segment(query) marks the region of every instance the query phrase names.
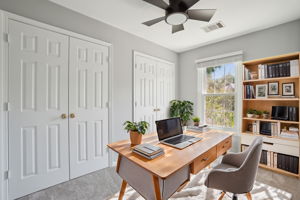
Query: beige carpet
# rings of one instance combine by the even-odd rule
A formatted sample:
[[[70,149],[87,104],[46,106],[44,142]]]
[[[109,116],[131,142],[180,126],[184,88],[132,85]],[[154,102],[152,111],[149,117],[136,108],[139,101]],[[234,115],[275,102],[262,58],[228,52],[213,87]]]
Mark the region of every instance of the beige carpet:
[[[210,169],[205,169],[200,173],[191,177],[191,181],[181,191],[174,194],[169,200],[217,200],[220,195],[221,191],[205,188],[204,183],[206,176]],[[253,200],[292,200],[292,194],[282,190],[262,183],[256,182],[253,189],[251,193]],[[123,199],[126,200],[145,200],[141,196],[130,187],[127,187],[126,192]],[[231,194],[227,194],[222,200],[231,200]],[[118,200],[118,193],[113,196],[110,200]],[[239,195],[239,200],[246,200],[245,195]]]

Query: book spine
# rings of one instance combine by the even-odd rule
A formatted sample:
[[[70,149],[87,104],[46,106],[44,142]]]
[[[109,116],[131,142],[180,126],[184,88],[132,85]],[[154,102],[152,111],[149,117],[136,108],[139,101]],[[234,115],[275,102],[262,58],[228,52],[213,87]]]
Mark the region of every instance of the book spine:
[[[274,153],[274,168],[277,168],[277,153]]]
[[[270,159],[270,152],[268,150],[267,155],[267,166],[271,166],[271,165],[270,162],[271,164]]]

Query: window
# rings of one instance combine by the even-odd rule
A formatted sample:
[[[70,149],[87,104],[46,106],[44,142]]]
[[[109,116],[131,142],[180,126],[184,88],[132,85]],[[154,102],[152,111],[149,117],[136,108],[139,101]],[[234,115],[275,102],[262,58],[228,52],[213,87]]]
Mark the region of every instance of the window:
[[[200,74],[202,82],[200,89],[200,99],[202,110],[202,120],[203,118],[205,123],[213,127],[228,128],[235,128],[236,95],[236,73],[237,63],[233,62],[234,63],[225,64],[209,67],[205,67],[200,69]]]

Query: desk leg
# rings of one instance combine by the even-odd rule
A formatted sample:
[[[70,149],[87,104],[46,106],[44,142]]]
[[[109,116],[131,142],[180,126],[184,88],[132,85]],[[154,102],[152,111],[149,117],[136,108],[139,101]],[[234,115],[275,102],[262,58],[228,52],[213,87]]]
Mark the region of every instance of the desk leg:
[[[123,180],[120,191],[119,195],[118,200],[122,200],[125,193],[126,188],[127,184],[128,183],[124,180]]]
[[[156,200],[162,200],[160,189],[159,182],[159,180],[157,176],[154,175],[152,176],[154,188]]]

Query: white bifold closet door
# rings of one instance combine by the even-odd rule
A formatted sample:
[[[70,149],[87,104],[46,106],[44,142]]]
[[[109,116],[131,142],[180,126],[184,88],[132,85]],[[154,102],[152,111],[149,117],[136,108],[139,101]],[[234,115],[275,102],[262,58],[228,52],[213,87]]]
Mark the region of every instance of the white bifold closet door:
[[[134,115],[134,121],[139,121],[144,120],[151,124],[148,132],[156,132],[155,120],[165,119],[169,117],[169,102],[175,98],[175,73],[174,64],[167,62],[139,53],[135,53],[134,56]]]
[[[70,177],[74,178],[93,171],[101,169],[108,166],[108,153],[106,145],[108,144],[108,54],[109,50],[108,47],[103,46],[82,40],[73,38],[70,38],[70,71],[69,102],[70,122],[69,120],[70,140]],[[74,114],[73,118],[70,114]]]
[[[9,20],[8,26],[10,38],[9,47],[9,99],[10,105],[9,120],[9,168],[11,176],[9,180],[9,196],[11,200],[33,192],[70,179],[69,178],[68,119],[62,119],[60,115],[68,113],[68,37],[63,35],[11,20]]]

